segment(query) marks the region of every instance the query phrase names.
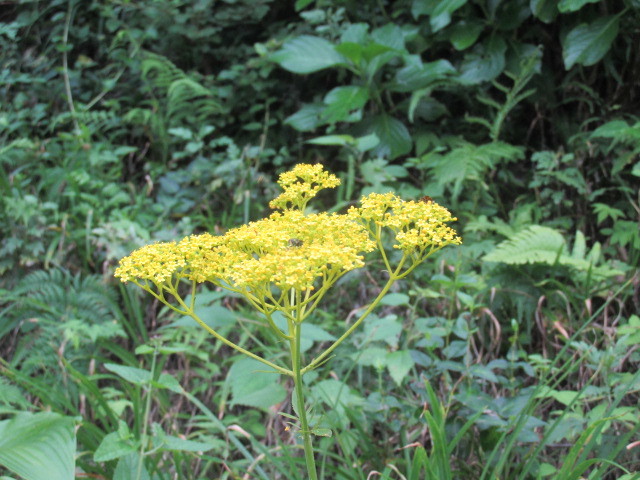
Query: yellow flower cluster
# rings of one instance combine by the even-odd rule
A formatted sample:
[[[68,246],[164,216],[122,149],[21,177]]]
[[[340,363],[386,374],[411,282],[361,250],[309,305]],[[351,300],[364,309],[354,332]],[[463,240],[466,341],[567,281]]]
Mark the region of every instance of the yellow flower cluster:
[[[408,253],[423,253],[438,249],[449,244],[460,244],[461,240],[453,229],[445,224],[456,220],[447,209],[430,200],[420,201],[405,201],[392,193],[380,194],[374,193],[361,198],[361,208],[351,207],[347,216],[361,223],[377,238],[378,227],[387,227],[395,233],[395,241],[394,247]]]
[[[323,188],[335,187],[341,182],[338,178],[322,169],[322,165],[302,165],[281,175],[279,182],[285,192],[270,203],[272,207],[283,209],[267,218],[232,229],[222,236],[214,236],[207,234],[189,236],[179,242],[159,243],[143,247],[122,260],[114,275],[124,282],[132,281],[148,288],[152,282],[159,289],[167,287],[175,291],[176,282],[183,278],[198,283],[207,281],[248,295],[270,297],[272,286],[277,286],[284,292],[290,289],[301,291],[315,290],[317,284],[327,287],[345,273],[364,265],[363,253],[373,251],[379,243],[382,227],[390,228],[395,234],[395,247],[412,256],[414,261],[419,263],[430,253],[448,244],[458,244],[462,241],[446,223],[455,220],[445,208],[431,201],[405,201],[392,194],[372,194],[362,198],[360,208],[352,207],[346,215],[324,213],[304,215],[304,206]]]
[[[326,213],[305,215],[296,210],[288,210],[282,213],[276,212],[268,218],[230,230],[225,235],[218,237],[207,234],[190,236],[177,243],[161,243],[143,247],[121,261],[115,275],[123,281],[149,280],[159,286],[172,279],[174,275],[200,283],[206,281],[248,290],[267,289],[271,283],[283,289],[313,290],[315,281],[321,278],[332,282],[344,273],[364,265],[362,253],[371,251],[376,247],[364,228],[346,216]]]
[[[120,265],[116,270],[114,276],[119,278],[124,282],[140,279],[148,280],[157,284],[163,284],[171,279],[175,271],[183,268],[186,264],[185,258],[175,242],[147,245],[135,251],[128,256],[120,260]]]
[[[280,175],[278,182],[284,191],[280,196],[270,202],[270,208],[286,210],[292,208],[296,208],[303,211],[309,200],[316,196],[321,189],[328,188],[334,188],[340,185],[340,179],[334,175],[324,170],[321,164],[312,165],[308,164],[298,164],[291,170]]]

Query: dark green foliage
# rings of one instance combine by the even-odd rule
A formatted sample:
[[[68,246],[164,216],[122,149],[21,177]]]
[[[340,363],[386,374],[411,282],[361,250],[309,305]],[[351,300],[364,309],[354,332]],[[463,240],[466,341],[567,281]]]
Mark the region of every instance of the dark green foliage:
[[[311,415],[320,470],[326,479],[473,478],[539,479],[552,478],[631,479],[640,466],[637,442],[639,376],[638,266],[640,262],[640,95],[639,2],[635,0],[426,0],[376,1],[332,0],[120,1],[8,1],[0,7],[0,339],[0,411],[50,410],[79,418],[77,465],[85,474],[117,479],[300,478],[304,462],[291,447],[297,440],[289,418],[295,414],[288,402],[277,403],[290,385],[236,370],[250,368],[193,326],[111,279],[114,263],[139,245],[205,231],[213,233],[266,215],[278,173],[295,162],[324,163],[344,180],[336,194],[320,200],[341,211],[362,193],[392,191],[411,199],[427,195],[454,211],[464,241],[386,297],[379,311],[330,362],[313,372]],[[384,272],[374,269],[345,276],[309,331],[306,355],[313,356],[315,345],[340,335],[354,312],[369,300]],[[199,308],[243,345],[277,357],[281,346],[237,300],[203,291]]]

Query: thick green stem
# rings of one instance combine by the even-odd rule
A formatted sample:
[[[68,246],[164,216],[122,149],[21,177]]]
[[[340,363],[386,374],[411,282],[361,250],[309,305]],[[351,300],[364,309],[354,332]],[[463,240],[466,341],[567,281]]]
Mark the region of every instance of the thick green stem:
[[[312,444],[311,433],[308,422],[305,408],[304,395],[301,368],[301,354],[300,350],[301,332],[301,323],[294,323],[293,326],[295,333],[294,337],[290,342],[292,361],[292,366],[296,400],[300,424],[300,432],[303,438],[303,444],[308,476],[309,480],[318,480]]]

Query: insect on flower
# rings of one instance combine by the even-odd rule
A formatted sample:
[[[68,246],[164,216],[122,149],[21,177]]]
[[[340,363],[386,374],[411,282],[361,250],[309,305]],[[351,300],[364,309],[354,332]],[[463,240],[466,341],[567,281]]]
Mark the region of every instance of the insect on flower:
[[[433,203],[433,199],[429,196],[424,196],[419,200],[425,203]]]
[[[300,247],[303,245],[303,241],[299,239],[295,238],[292,238],[288,240],[288,246],[291,247]]]

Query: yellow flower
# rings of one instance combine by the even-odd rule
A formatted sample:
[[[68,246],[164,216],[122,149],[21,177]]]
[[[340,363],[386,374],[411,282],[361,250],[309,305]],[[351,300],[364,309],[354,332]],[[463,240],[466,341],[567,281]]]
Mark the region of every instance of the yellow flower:
[[[119,266],[116,270],[114,276],[121,279],[122,282],[140,280],[148,280],[157,284],[162,284],[171,279],[174,273],[186,265],[184,256],[179,250],[175,242],[153,244],[142,247],[121,260]]]
[[[280,175],[278,182],[280,186],[284,189],[284,192],[269,204],[271,208],[284,210],[295,208],[303,211],[309,200],[316,196],[319,191],[325,188],[334,188],[340,185],[340,179],[334,175],[324,170],[321,164],[312,165],[308,164],[298,164],[291,170]]]
[[[396,242],[394,248],[400,249],[406,253],[426,253],[443,247],[449,244],[460,244],[461,240],[453,229],[445,224],[456,220],[447,209],[432,201],[405,201],[391,193],[380,194],[374,193],[362,198],[360,208],[353,207],[349,209],[348,216],[362,223],[376,238],[378,227],[390,229],[395,235]]]

